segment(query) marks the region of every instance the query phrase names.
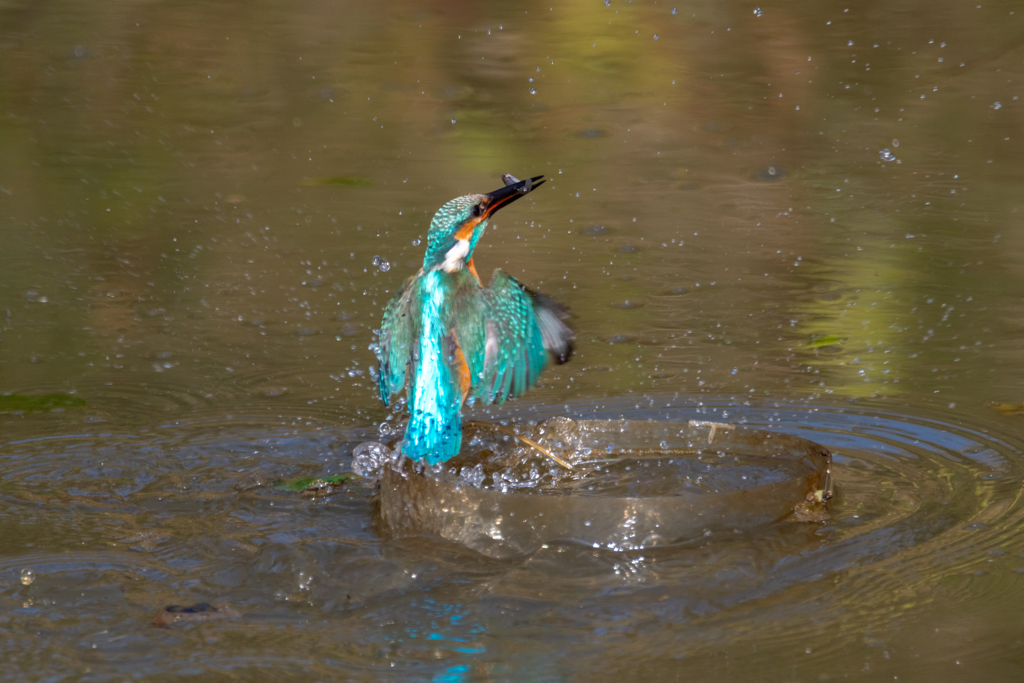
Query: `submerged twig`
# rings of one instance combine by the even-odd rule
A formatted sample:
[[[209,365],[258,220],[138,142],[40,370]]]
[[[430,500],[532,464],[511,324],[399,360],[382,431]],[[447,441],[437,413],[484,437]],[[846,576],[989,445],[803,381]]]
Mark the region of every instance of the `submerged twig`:
[[[698,455],[706,452],[711,453],[716,452],[709,449],[681,448],[631,448],[614,452],[619,452],[631,455]]]
[[[515,432],[515,431],[507,427],[498,424],[478,421],[474,421],[474,424],[485,425],[512,436],[528,445],[565,468],[570,470],[574,469],[573,465],[552,453],[551,451],[532,440]]]

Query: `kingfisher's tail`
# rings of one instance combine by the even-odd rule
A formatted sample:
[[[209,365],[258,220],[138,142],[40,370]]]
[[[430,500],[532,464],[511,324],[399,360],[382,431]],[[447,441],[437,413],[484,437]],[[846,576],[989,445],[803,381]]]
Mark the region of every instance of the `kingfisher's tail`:
[[[457,408],[453,411],[437,412],[421,409],[413,409],[406,430],[404,443],[402,449],[406,456],[417,461],[424,460],[430,465],[446,461],[457,454],[460,450],[462,431],[460,414]]]
[[[448,460],[459,452],[461,445],[461,408],[468,383],[464,359],[451,339],[432,339],[428,337],[421,341],[420,362],[416,368],[408,405],[410,420],[407,426],[402,450],[405,455],[414,460],[424,460],[431,465]],[[449,357],[460,361],[455,368],[447,361]]]

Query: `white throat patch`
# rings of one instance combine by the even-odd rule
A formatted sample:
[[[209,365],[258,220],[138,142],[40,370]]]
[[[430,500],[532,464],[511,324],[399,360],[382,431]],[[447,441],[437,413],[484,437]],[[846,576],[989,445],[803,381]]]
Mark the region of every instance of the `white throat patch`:
[[[445,255],[445,259],[441,267],[446,272],[451,273],[462,269],[465,265],[465,259],[470,250],[470,241],[459,239],[453,247],[451,247]]]

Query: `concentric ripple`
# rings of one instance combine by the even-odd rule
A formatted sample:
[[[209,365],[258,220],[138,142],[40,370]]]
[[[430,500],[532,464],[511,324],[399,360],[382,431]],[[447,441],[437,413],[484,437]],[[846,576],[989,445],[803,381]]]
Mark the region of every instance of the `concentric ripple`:
[[[359,482],[325,497],[310,498],[273,488],[274,480],[348,470],[353,444],[370,437],[370,431],[209,415],[132,433],[117,433],[107,424],[85,425],[78,435],[22,438],[9,429],[0,450],[4,462],[0,525],[8,550],[0,570],[0,633],[47,632],[47,637],[12,639],[6,655],[44,675],[86,666],[107,677],[164,671],[190,652],[212,673],[249,667],[325,677],[324,661],[335,661],[373,681],[402,671],[404,679],[442,679],[466,670],[487,671],[528,651],[536,675],[526,679],[552,680],[552,670],[602,670],[612,680],[672,680],[686,659],[688,675],[703,678],[773,653],[764,679],[814,680],[833,673],[834,662],[858,660],[873,677],[913,670],[945,680],[954,662],[1004,662],[1005,638],[993,630],[1015,618],[1024,597],[1024,509],[1021,504],[1023,440],[1001,418],[978,410],[967,419],[947,411],[895,411],[885,404],[747,406],[723,401],[640,408],[620,403],[571,405],[565,412],[576,417],[729,421],[791,433],[830,448],[837,491],[828,523],[781,522],[756,531],[714,533],[685,543],[621,552],[566,542],[550,543],[529,556],[499,561],[424,536],[386,541],[374,527],[373,485]],[[238,618],[175,627],[185,638],[171,643],[153,621],[167,605],[226,605]],[[225,633],[241,634],[227,650],[218,640]]]
[[[619,559],[567,548],[539,553],[500,581],[498,593],[549,599],[595,581],[593,573],[561,567],[560,557],[587,555],[586,563],[603,562],[615,576],[630,587],[629,596],[606,600],[608,584],[601,598],[583,601],[624,633],[643,628],[651,613],[610,616],[644,593],[659,622],[672,621],[673,628],[657,630],[645,643],[643,664],[684,654],[712,663],[716,647],[774,649],[799,655],[800,671],[826,670],[837,649],[868,645],[866,661],[882,669],[898,670],[892,649],[908,657],[911,649],[895,627],[902,622],[913,622],[914,637],[927,640],[950,621],[974,635],[956,645],[965,657],[976,657],[1002,640],[989,627],[1024,597],[1024,539],[1019,532],[1024,523],[1022,439],[1005,424],[979,413],[982,424],[975,428],[948,419],[956,414],[926,411],[896,412],[881,404],[844,408],[789,405],[768,408],[706,403],[698,407],[660,410],[622,408],[618,413],[631,418],[732,420],[797,435],[827,446],[833,452],[837,497],[831,502],[831,521],[823,525],[781,525],[754,536],[710,537],[683,547],[625,554]],[[623,638],[611,646],[612,658],[632,674],[638,664],[634,644]],[[595,405],[595,416],[616,407]],[[921,617],[935,613],[935,627]],[[963,611],[973,616],[964,627]]]

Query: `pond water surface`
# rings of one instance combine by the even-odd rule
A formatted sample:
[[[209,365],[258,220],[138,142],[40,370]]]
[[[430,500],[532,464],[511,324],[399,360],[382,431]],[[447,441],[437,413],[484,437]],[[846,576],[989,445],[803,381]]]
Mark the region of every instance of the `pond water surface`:
[[[0,656],[5,674],[19,680],[229,679],[378,680],[1019,680],[1024,674],[1024,232],[1021,228],[1024,134],[1024,7],[1015,2],[733,3],[599,0],[559,3],[165,3],[0,1]],[[755,534],[712,534],[690,543],[621,552],[560,542],[514,560],[494,560],[427,538],[386,539],[374,525],[373,486],[356,484],[313,499],[273,488],[275,480],[350,471],[352,448],[397,418],[380,404],[369,370],[383,305],[421,262],[429,217],[448,198],[498,188],[501,173],[548,176],[546,184],[497,216],[476,253],[481,275],[499,267],[573,309],[578,353],[523,399],[472,416],[644,418],[738,422],[795,434],[832,449],[837,493],[828,523],[774,525]],[[165,607],[203,604],[218,609],[169,623]]]

